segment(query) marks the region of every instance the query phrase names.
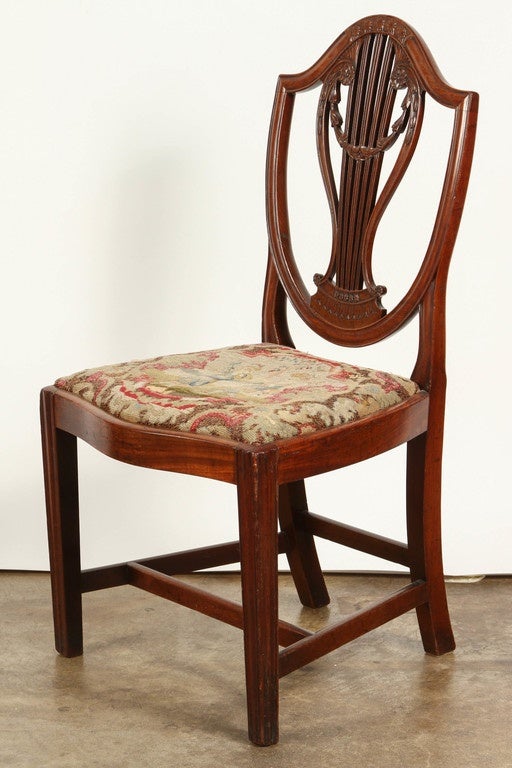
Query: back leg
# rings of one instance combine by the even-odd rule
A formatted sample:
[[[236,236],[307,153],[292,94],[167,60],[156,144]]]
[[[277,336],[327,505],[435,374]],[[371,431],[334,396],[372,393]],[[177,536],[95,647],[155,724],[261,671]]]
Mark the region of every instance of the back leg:
[[[67,657],[81,655],[83,651],[80,548],[79,526],[77,448],[76,437],[55,427],[53,407],[53,393],[44,389],[41,396],[41,418],[43,455],[52,591],[56,651]]]
[[[429,602],[417,608],[417,615],[424,648],[427,653],[438,655],[454,650],[455,644],[447,604],[443,570],[441,540],[441,448],[435,445],[435,439],[427,437],[427,432],[408,442],[407,451],[407,524],[412,580],[421,579],[426,581],[429,598]]]
[[[300,480],[279,487],[279,519],[281,530],[285,533],[290,545],[287,555],[290,568],[299,597],[304,606],[316,608],[327,605],[330,600],[319,562],[313,535],[305,531],[301,525],[301,520],[307,512],[307,502],[304,481]]]

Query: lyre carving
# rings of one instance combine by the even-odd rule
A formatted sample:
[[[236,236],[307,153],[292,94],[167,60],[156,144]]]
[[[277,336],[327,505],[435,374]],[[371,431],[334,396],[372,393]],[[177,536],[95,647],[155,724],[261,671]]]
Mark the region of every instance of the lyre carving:
[[[333,244],[330,263],[325,275],[315,275],[316,292],[311,298],[311,309],[317,314],[341,327],[364,327],[378,321],[386,312],[381,301],[386,289],[373,283],[369,253],[364,252],[365,234],[375,206],[383,156],[403,134],[405,145],[409,145],[416,130],[421,102],[419,85],[400,47],[387,30],[366,31],[353,34],[353,42],[325,77],[320,95],[317,116],[317,135],[320,164],[331,210],[333,229]],[[329,149],[331,130],[342,150],[339,194],[334,178]],[[406,89],[400,115],[391,123],[397,92]]]

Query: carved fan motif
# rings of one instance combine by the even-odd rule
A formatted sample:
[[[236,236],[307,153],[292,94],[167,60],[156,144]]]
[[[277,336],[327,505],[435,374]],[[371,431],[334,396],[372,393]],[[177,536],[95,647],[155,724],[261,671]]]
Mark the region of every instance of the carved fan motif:
[[[365,247],[367,232],[376,204],[377,191],[384,152],[391,148],[403,133],[405,146],[411,143],[417,124],[421,100],[419,86],[400,48],[392,38],[385,34],[374,34],[356,40],[324,79],[317,112],[317,134],[319,161],[332,215],[333,243],[330,263],[325,275],[314,275],[317,291],[311,298],[311,309],[317,314],[341,327],[354,328],[367,326],[375,322],[386,313],[380,300],[387,290],[373,283],[370,259],[371,255]],[[329,147],[332,133],[342,151],[339,193],[334,178]],[[390,127],[397,91],[405,89],[406,93],[401,104],[401,113]]]

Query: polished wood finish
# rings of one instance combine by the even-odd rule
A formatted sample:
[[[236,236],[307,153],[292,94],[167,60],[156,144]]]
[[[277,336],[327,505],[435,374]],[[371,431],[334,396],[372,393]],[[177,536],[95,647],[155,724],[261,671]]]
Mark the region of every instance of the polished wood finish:
[[[170,438],[169,430],[153,428],[123,422],[76,397],[54,387],[48,387],[45,391],[54,396],[53,408],[56,426],[61,430],[77,436],[93,445],[97,450],[114,459],[139,466],[190,474],[234,483],[236,472],[234,459],[236,444],[230,442],[204,436],[199,439],[195,436],[181,433],[177,440]]]
[[[287,538],[289,545],[286,552],[291,571],[298,594],[303,605],[314,608],[322,607],[329,603],[329,597],[321,569],[317,554],[312,531],[307,529],[303,521],[303,517],[309,518],[307,502],[304,482],[302,480],[281,485],[279,489],[279,523],[283,533]]]
[[[240,563],[240,547],[239,540],[216,545],[138,560],[137,563],[167,575],[184,574],[208,568],[213,568],[225,565]],[[126,567],[126,562],[114,565],[99,567],[82,571],[81,588],[83,592],[89,592],[129,583]],[[279,532],[278,537],[278,554],[286,553],[291,549],[291,543],[288,537],[284,532]]]
[[[41,398],[42,438],[50,562],[56,649],[63,655],[69,657],[81,655],[83,651],[82,627],[81,574],[78,485],[77,441],[75,436],[56,427],[54,415],[52,394],[43,390]]]
[[[278,740],[278,678],[411,609],[416,609],[425,651],[438,655],[454,648],[444,586],[441,547],[440,499],[445,387],[445,298],[448,267],[464,203],[473,150],[478,95],[454,89],[443,80],[426,46],[414,30],[393,16],[366,17],[344,32],[311,68],[300,74],[279,77],[269,139],[267,165],[267,205],[269,248],[262,317],[262,340],[294,346],[287,323],[288,300],[314,332],[337,344],[352,347],[375,343],[400,330],[414,315],[420,314],[418,353],[412,376],[421,390],[407,401],[350,424],[262,446],[130,424],[50,385],[41,392],[41,413],[56,647],[65,657],[82,653],[81,593],[128,583],[243,629],[250,740],[263,746]],[[77,437],[114,459],[141,466],[207,477],[238,486],[239,541],[80,571]],[[372,272],[372,251],[377,229],[392,196],[406,172],[424,126],[424,105],[430,97],[453,112],[453,134],[439,206],[424,260],[409,290],[389,313],[384,306],[385,287],[375,284]],[[315,609],[329,602],[313,539],[319,536],[411,568],[411,585],[332,626],[313,634],[278,619],[277,554],[286,553],[301,602]],[[361,461],[407,442],[407,543],[398,542],[309,512],[303,479]],[[313,276],[316,293],[311,296],[294,260],[288,213],[286,159],[295,98],[313,86],[321,89],[316,119],[318,158],[331,213],[332,247],[324,271]],[[216,597],[180,579],[176,575],[235,562],[241,562],[242,605]],[[383,157],[393,144],[399,147],[388,177],[382,181]],[[338,152],[339,168],[332,167]]]
[[[316,332],[334,343],[349,346],[362,346],[380,341],[404,326],[419,309],[429,288],[437,281],[444,281],[443,273],[450,259],[462,212],[471,164],[475,133],[478,95],[453,89],[443,80],[431,55],[421,38],[409,27],[392,17],[380,16],[366,19],[349,28],[310,69],[298,75],[283,75],[278,79],[271,129],[267,162],[267,211],[272,264],[268,268],[277,270],[277,277],[299,315]],[[420,104],[427,93],[438,102],[454,111],[452,141],[440,203],[430,242],[421,267],[408,292],[392,310],[367,324],[360,317],[356,327],[346,315],[347,298],[350,306],[358,305],[357,291],[352,287],[360,283],[359,276],[333,298],[339,305],[337,311],[319,312],[298,269],[293,253],[287,201],[286,159],[295,98],[301,92],[322,84],[335,73],[343,81],[347,63],[356,68],[359,49],[367,44],[367,37],[376,38],[390,37],[394,43],[396,68],[389,82],[390,90],[400,89],[402,81],[411,93],[411,102],[417,102],[415,121],[409,116],[408,128],[397,160],[366,222],[351,223],[358,252],[351,255],[357,265],[351,271],[362,275],[368,291],[381,297],[383,288],[374,284],[371,268],[372,248],[378,225],[395,190],[406,170],[417,142],[422,121]],[[339,231],[333,175],[328,169],[324,172],[335,233]],[[268,275],[267,286],[272,285],[274,295],[266,297],[264,313],[274,314],[277,291],[273,286],[276,279]],[[336,262],[337,246],[336,239],[330,264],[325,276],[329,278]],[[264,325],[269,328],[277,326],[277,319],[265,318]],[[370,116],[371,110],[361,106],[356,113]],[[351,207],[349,216],[358,216],[357,209]],[[323,169],[325,164],[320,149],[320,162]],[[381,70],[375,69],[375,76],[381,78]],[[362,225],[365,232],[355,234]]]
[[[278,633],[277,559],[278,485],[278,450],[272,446],[264,450],[239,451],[237,458],[239,523],[241,555],[241,570],[244,623],[244,638],[249,735],[252,742],[259,745],[268,745],[278,742]]]
[[[422,581],[416,581],[370,607],[357,612],[345,620],[319,631],[310,637],[298,641],[288,648],[280,653],[280,676],[282,677],[350,641],[407,612],[413,608],[424,605],[428,599],[426,583]]]
[[[316,536],[366,553],[383,559],[409,567],[410,563],[409,550],[407,544],[381,536],[369,533],[359,528],[340,523],[316,514],[306,512],[298,519],[298,524],[302,530]]]

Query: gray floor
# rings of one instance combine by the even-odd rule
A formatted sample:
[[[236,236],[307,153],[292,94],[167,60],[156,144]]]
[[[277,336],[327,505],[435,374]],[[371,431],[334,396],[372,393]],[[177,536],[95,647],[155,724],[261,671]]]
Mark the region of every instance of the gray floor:
[[[100,767],[223,766],[249,767],[356,766],[360,768],[464,768],[488,766],[504,768],[512,767],[512,579],[488,579],[476,584],[449,584],[449,598],[458,651],[440,658],[424,656],[413,612],[281,680],[281,740],[279,746],[262,749],[248,744],[245,733],[245,703],[240,631],[126,586],[85,596],[86,648],[83,658],[69,660],[58,657],[53,650],[48,575],[0,572],[0,765],[16,768]],[[314,629],[399,587],[404,580],[394,577],[330,576],[331,606],[314,613],[300,608],[288,576],[281,576],[281,617]],[[236,597],[239,579],[228,575],[190,577],[222,595]]]

